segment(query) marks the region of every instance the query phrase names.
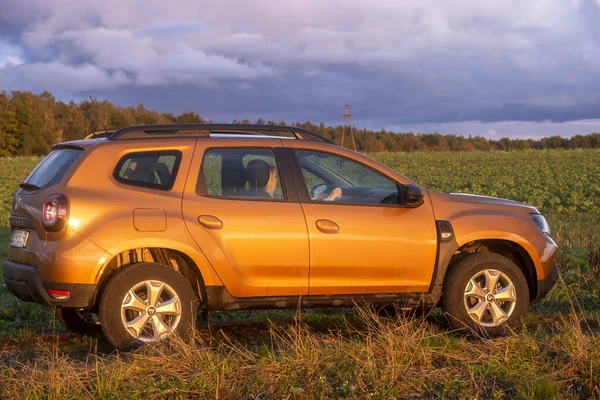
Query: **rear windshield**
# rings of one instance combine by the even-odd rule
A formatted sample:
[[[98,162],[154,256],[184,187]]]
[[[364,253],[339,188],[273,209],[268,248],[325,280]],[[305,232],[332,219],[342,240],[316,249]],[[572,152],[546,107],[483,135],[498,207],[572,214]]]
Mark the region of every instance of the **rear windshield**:
[[[70,168],[84,151],[85,150],[68,148],[69,149],[61,149],[53,150],[30,174],[25,181],[25,183],[37,186],[37,187],[42,188],[53,185],[59,182]]]

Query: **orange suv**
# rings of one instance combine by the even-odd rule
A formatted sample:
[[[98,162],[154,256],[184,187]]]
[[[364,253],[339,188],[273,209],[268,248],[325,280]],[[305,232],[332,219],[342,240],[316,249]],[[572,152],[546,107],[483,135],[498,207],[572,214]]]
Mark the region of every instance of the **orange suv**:
[[[16,194],[10,222],[13,229],[7,259],[2,267],[7,288],[20,299],[54,307],[62,321],[71,331],[85,333],[99,324],[109,341],[118,348],[160,340],[173,332],[184,333],[193,327],[197,311],[347,306],[365,302],[379,306],[394,304],[404,308],[441,306],[453,327],[471,329],[493,336],[520,322],[530,303],[542,299],[557,279],[560,254],[545,219],[535,208],[509,200],[463,194],[439,193],[421,187],[397,172],[358,153],[339,147],[320,135],[294,127],[253,125],[198,124],[134,126],[55,145],[51,153],[34,169]]]

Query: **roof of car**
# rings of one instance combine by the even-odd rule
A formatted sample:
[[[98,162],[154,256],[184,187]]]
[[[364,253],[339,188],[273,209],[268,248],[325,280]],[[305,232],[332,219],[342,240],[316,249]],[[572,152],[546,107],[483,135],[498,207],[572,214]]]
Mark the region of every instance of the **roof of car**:
[[[331,144],[335,143],[321,135],[301,128],[290,126],[247,124],[163,124],[159,125],[147,125],[133,126],[119,129],[113,132],[110,131],[105,135],[109,141],[130,139],[150,139],[169,138],[202,137],[208,138],[215,134],[221,137],[225,135],[231,135],[235,137],[239,135],[255,135],[258,137],[270,136],[275,137],[318,141]]]

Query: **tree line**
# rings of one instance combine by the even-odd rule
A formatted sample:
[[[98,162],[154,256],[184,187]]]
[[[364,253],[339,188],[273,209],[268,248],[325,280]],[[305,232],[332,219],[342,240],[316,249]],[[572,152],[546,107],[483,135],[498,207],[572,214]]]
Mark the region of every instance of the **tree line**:
[[[90,132],[106,129],[114,129],[133,125],[175,123],[200,123],[209,122],[193,111],[188,111],[178,115],[148,110],[142,104],[135,107],[120,107],[108,101],[98,101],[86,100],[79,103],[57,101],[51,93],[45,92],[38,95],[25,91],[14,91],[9,93],[0,91],[0,156],[23,156],[47,154],[54,143],[64,141],[80,139]],[[438,133],[419,134],[411,133],[397,133],[381,130],[353,129],[357,150],[369,152],[462,151],[498,151],[532,149],[562,149],[591,148],[600,149],[600,133],[578,135],[568,138],[553,136],[540,139],[513,139],[505,138],[494,140],[478,136],[442,135]],[[277,125],[292,125],[316,132],[340,144],[344,129],[343,125],[327,126],[323,123],[318,124],[264,120],[250,121],[246,119],[231,121],[235,123],[253,123]],[[351,135],[347,132],[344,138],[344,146],[353,148]]]

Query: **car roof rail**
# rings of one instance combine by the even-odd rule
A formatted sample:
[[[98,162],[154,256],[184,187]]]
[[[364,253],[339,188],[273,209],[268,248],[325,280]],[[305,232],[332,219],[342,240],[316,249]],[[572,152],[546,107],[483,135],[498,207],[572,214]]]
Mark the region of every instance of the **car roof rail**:
[[[189,138],[209,138],[211,134],[228,135],[253,135],[264,136],[285,137],[298,139],[318,141],[331,144],[335,143],[321,135],[298,127],[274,125],[242,124],[162,124],[160,125],[144,125],[127,127],[116,130],[107,137],[109,141],[131,139],[175,138],[180,138],[184,137]]]
[[[95,139],[106,138],[108,137],[115,132],[116,132],[116,129],[102,129],[104,130],[100,130],[92,132],[91,132],[85,135],[83,139]]]

